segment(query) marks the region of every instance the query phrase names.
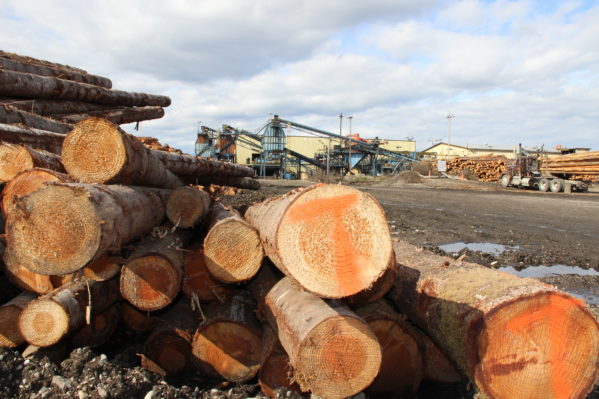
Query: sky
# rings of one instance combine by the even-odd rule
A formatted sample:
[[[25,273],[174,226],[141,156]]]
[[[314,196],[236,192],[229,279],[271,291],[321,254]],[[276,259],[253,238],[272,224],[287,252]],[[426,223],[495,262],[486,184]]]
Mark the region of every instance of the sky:
[[[198,124],[216,128],[226,124],[256,132],[274,113],[295,122],[335,132],[339,132],[339,114],[352,117],[352,132],[368,138],[415,139],[419,151],[449,138],[447,115],[451,114],[451,144],[509,147],[519,144],[549,148],[557,146],[599,148],[599,1],[492,1],[380,0],[358,1],[334,0],[126,0],[0,0],[0,49],[75,66],[112,79],[114,89],[169,95],[173,101],[161,120],[142,122],[139,135],[150,135],[192,154]],[[348,118],[343,118],[343,134],[349,134]]]

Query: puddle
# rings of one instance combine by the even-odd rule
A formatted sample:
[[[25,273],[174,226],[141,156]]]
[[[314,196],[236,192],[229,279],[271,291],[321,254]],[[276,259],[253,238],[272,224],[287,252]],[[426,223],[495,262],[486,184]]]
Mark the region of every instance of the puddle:
[[[494,255],[498,255],[506,251],[511,250],[515,250],[520,247],[514,246],[510,246],[492,243],[474,243],[456,242],[446,244],[438,245],[439,248],[448,253],[454,253],[466,248],[473,251],[478,251],[488,253]]]
[[[584,269],[578,266],[557,265],[547,266],[542,265],[540,266],[529,266],[521,270],[517,270],[511,266],[505,266],[496,269],[502,271],[522,277],[535,278],[540,278],[551,275],[566,275],[570,274],[581,275],[599,276],[599,272],[593,269]]]

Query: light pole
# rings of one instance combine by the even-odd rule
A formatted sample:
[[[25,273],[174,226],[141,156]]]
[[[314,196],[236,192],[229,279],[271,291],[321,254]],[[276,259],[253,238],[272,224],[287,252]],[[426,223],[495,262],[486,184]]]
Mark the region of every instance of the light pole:
[[[448,121],[448,135],[447,152],[447,156],[449,156],[450,145],[451,131],[451,119],[455,117],[456,116],[450,113],[446,116],[446,117]]]
[[[349,131],[348,150],[348,173],[351,174],[351,162],[352,154],[351,150],[352,144],[352,122],[353,116],[348,116],[349,122]]]

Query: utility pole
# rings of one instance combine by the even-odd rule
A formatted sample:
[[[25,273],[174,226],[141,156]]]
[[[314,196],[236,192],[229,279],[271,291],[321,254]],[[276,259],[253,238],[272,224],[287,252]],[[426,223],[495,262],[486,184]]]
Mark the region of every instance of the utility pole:
[[[455,117],[456,116],[450,113],[446,116],[446,118],[448,121],[448,135],[447,152],[447,156],[449,156],[450,147],[451,131],[451,119]]]
[[[353,116],[348,116],[349,122],[349,131],[348,150],[348,174],[351,174],[352,150],[351,152],[352,142],[352,122]]]

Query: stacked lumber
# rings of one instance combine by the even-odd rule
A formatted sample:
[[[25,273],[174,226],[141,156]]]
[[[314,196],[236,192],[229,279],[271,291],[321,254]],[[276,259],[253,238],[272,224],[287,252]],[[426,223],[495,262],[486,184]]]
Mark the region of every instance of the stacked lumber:
[[[182,151],[178,149],[170,147],[168,144],[162,144],[157,138],[151,137],[138,137],[139,140],[146,146],[153,149],[158,150],[169,152],[183,153],[182,152]]]
[[[599,151],[594,151],[592,152],[588,152],[571,154],[548,158],[544,158],[541,163],[541,171],[556,175],[565,175],[574,179],[578,179],[588,181],[596,181],[599,176]]]
[[[502,155],[489,155],[491,156],[479,157],[459,157],[447,160],[447,172],[454,175],[462,175],[468,171],[472,174],[479,180],[485,182],[498,181],[502,175],[506,172],[507,158]]]

